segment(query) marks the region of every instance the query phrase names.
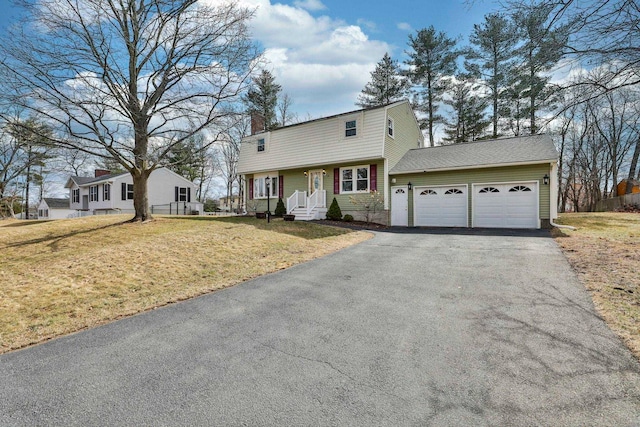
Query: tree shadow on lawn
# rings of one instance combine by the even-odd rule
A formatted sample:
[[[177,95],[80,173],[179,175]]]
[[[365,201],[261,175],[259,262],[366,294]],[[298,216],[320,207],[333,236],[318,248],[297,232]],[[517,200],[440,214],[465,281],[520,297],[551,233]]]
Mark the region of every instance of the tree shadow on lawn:
[[[2,226],[7,228],[11,227],[22,227],[30,225],[40,224],[48,222],[50,222],[53,220],[20,220],[20,221],[9,224],[4,225]]]
[[[166,219],[194,220],[195,221],[214,221],[237,225],[247,225],[262,230],[285,234],[309,240],[318,239],[343,235],[355,232],[356,230],[334,227],[329,227],[304,221],[285,221],[281,218],[272,217],[269,223],[266,219],[260,219],[250,216],[207,217],[197,216],[186,216],[184,217],[174,217]]]
[[[129,223],[126,221],[112,224],[105,225],[88,229],[78,230],[73,230],[69,232],[61,234],[53,234],[51,233],[43,237],[6,244],[2,247],[9,248],[13,248],[31,245],[41,243],[45,243],[50,242],[46,245],[56,252],[56,246],[64,239],[80,235],[91,233],[96,231],[115,227]]]

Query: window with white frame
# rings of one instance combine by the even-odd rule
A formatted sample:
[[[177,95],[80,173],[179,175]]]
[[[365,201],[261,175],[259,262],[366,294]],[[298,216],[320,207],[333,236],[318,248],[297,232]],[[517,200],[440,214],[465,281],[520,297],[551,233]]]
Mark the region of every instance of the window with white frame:
[[[111,185],[107,183],[103,185],[103,200],[106,201],[110,201],[111,189]]]
[[[98,201],[98,186],[96,185],[89,187],[89,199],[91,202]]]
[[[345,121],[345,137],[349,137],[356,136],[357,134],[357,121],[355,120]]]
[[[265,139],[263,138],[257,140],[257,151],[260,152],[264,152],[266,147],[265,146]]]
[[[369,166],[357,166],[353,167],[340,168],[340,185],[341,193],[368,192],[370,187],[370,175]]]
[[[277,173],[273,175],[264,175],[254,176],[254,187],[253,189],[254,193],[253,195],[254,199],[267,199],[267,178],[270,178],[269,189],[269,197],[273,198],[277,198],[279,193],[278,190],[278,178]]]
[[[80,190],[78,189],[73,189],[72,192],[72,203],[80,203]]]
[[[392,118],[388,118],[387,123],[387,131],[389,136],[393,138],[394,136],[394,122]]]

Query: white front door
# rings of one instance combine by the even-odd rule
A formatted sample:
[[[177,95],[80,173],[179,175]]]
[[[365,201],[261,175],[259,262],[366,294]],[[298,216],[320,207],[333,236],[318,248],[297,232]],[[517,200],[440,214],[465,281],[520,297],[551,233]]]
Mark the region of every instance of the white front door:
[[[309,190],[308,195],[311,196],[315,191],[319,191],[323,190],[323,170],[313,170],[309,172]]]
[[[391,215],[391,226],[408,226],[408,191],[407,186],[399,186],[397,187],[391,187],[391,195],[392,193],[391,202],[392,206],[391,207],[392,212]]]

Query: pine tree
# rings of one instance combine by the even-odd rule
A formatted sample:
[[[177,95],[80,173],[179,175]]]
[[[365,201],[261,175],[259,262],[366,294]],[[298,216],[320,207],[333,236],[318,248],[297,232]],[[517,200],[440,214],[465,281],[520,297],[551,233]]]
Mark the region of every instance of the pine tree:
[[[397,61],[393,60],[386,52],[382,59],[378,62],[374,71],[370,73],[371,77],[371,81],[366,84],[364,88],[358,96],[356,104],[363,108],[370,108],[385,105],[402,99],[406,97],[408,91],[409,83],[407,79],[403,77]]]
[[[260,75],[252,79],[252,86],[243,98],[249,114],[258,114],[264,118],[265,127],[265,131],[273,130],[278,126],[276,114],[276,109],[278,102],[278,95],[283,88],[275,82],[275,78],[268,70],[262,70]]]
[[[426,121],[421,124],[428,129],[430,146],[434,146],[434,126],[438,123],[444,121],[443,117],[437,114],[438,104],[442,99],[443,94],[448,86],[448,77],[454,75],[457,67],[456,62],[459,52],[455,49],[456,41],[447,37],[445,33],[436,31],[432,25],[428,28],[419,30],[415,36],[409,35],[409,45],[412,50],[408,53],[410,58],[406,62],[410,67],[409,75],[411,83],[417,87],[421,98],[416,106],[418,110],[427,114]]]
[[[485,16],[485,20],[481,25],[475,24],[469,40],[472,46],[466,52],[465,68],[476,77],[483,80],[489,92],[492,105],[491,121],[493,125],[492,134],[493,138],[498,138],[499,105],[502,94],[507,85],[509,68],[511,68],[515,54],[515,48],[517,41],[517,35],[513,24],[503,14],[490,14]]]
[[[446,122],[445,135],[443,141],[451,143],[457,143],[473,141],[482,137],[489,124],[485,117],[484,111],[487,107],[486,100],[475,93],[479,88],[474,79],[466,76],[458,76],[455,81],[451,86],[450,91],[451,99],[444,100],[444,104],[449,105],[453,111],[452,118]]]
[[[333,220],[338,221],[342,220],[342,213],[337,201],[335,197],[334,197],[332,202],[326,214],[326,218],[329,220]]]

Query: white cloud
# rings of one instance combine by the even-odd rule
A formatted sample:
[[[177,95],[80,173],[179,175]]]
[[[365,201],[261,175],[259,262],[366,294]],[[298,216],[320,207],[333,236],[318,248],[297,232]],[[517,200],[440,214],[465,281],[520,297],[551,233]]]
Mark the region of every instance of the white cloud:
[[[306,0],[302,1],[294,1],[294,5],[299,8],[304,9],[311,11],[316,11],[325,10],[326,6],[319,0]]]
[[[377,25],[375,22],[360,18],[360,19],[357,20],[357,24],[360,26],[364,27],[370,31],[375,32],[377,31]]]
[[[412,26],[409,23],[403,22],[397,24],[397,28],[404,31],[413,31],[413,30]]]
[[[288,5],[277,3],[272,4],[269,0],[241,0],[241,6],[256,9],[255,16],[250,25],[253,36],[265,49],[266,68],[273,72],[277,81],[292,98],[294,102],[294,109],[302,117],[335,114],[355,108],[356,97],[369,79],[377,61],[387,52],[391,52],[392,48],[386,42],[370,39],[363,29],[370,28],[371,24],[352,25],[342,20],[326,16],[312,16],[309,11],[313,5],[323,4],[316,0],[307,0]],[[206,0],[213,4],[220,0]]]

